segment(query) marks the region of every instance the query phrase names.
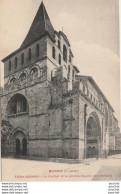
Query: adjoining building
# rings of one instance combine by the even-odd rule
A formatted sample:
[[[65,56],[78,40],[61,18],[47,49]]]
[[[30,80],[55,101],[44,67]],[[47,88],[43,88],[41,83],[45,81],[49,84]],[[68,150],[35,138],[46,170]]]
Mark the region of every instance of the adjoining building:
[[[121,137],[120,128],[118,126],[118,119],[117,121],[116,117],[113,116],[112,122],[113,120],[113,126],[111,131],[110,129],[109,144],[109,154],[116,154],[121,153]]]
[[[64,158],[81,159],[95,157],[104,157],[109,153],[110,133],[113,129],[113,122],[112,120],[114,111],[111,105],[91,76],[85,76],[79,75],[79,70],[73,63],[73,53],[71,49],[70,43],[66,35],[61,31],[58,32],[54,30],[44,5],[42,2],[27,35],[20,48],[2,60],[4,63],[4,81],[5,83],[1,98],[2,120],[2,155],[7,156],[18,156],[51,158]]]

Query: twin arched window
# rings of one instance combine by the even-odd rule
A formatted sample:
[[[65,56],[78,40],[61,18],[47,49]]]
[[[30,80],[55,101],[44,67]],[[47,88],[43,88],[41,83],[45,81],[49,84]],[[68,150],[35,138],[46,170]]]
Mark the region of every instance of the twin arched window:
[[[14,78],[13,76],[10,80],[10,84],[13,84],[16,80],[15,76]]]
[[[32,79],[36,79],[38,76],[38,69],[35,67],[31,69],[30,73],[32,77]]]
[[[26,78],[26,73],[23,72],[20,76],[19,78],[22,83]]]
[[[38,73],[39,73],[37,68],[35,67],[34,67],[30,70],[30,74],[32,78],[32,79],[36,79],[38,77]],[[20,74],[19,79],[21,83],[25,83],[27,75],[26,72],[24,72]],[[17,80],[15,79],[17,78],[13,77],[11,78],[9,83],[12,84]],[[41,73],[42,75],[42,72]]]
[[[39,45],[38,43],[36,46],[36,57],[40,56],[39,55],[40,50]],[[31,61],[32,56],[31,52],[31,48],[29,48],[28,53],[28,61]],[[23,66],[24,62],[24,53],[22,53],[21,56],[21,63]],[[17,69],[18,61],[16,56],[15,58],[15,62],[14,60],[15,68],[16,69]],[[11,71],[12,67],[11,60],[9,61],[8,70]]]
[[[67,49],[65,45],[63,45],[63,59],[66,63],[67,61]],[[55,52],[55,47],[53,45],[52,50],[52,56],[55,60],[56,50]],[[58,61],[60,65],[61,63],[61,55],[59,53],[59,58]]]

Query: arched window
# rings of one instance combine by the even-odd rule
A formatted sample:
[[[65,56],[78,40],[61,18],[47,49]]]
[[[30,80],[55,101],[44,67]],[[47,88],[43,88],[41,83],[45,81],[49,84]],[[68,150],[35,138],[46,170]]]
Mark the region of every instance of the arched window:
[[[16,80],[15,76],[14,78],[13,76],[10,80],[10,84],[13,84]]]
[[[40,56],[39,55],[39,44],[37,44],[36,47],[36,57]]]
[[[74,68],[72,71],[72,77],[74,77]]]
[[[11,61],[9,61],[9,70],[10,72],[12,68]]]
[[[60,66],[61,64],[61,55],[59,53],[59,60],[58,58],[59,61]]]
[[[22,73],[19,78],[21,82],[24,82],[26,79],[26,73]]]
[[[24,53],[22,53],[21,56],[21,63],[23,66],[24,62]]]
[[[105,123],[106,127],[107,127],[109,123],[108,120],[108,112],[106,110],[105,119]]]
[[[15,69],[17,69],[17,56],[15,59]]]
[[[14,94],[16,95],[12,96],[8,103],[7,109],[8,115],[10,115],[20,113],[28,112],[28,104],[26,98],[21,94]]]
[[[35,67],[31,69],[30,73],[32,77],[32,79],[36,79],[38,76],[38,69]]]
[[[66,63],[67,61],[67,49],[65,45],[63,45],[63,59]]]
[[[70,74],[70,65],[68,65],[68,74]]]
[[[28,60],[31,61],[31,48],[29,48],[28,53]]]
[[[53,45],[52,50],[52,56],[55,60],[55,47]]]
[[[67,79],[70,80],[70,65],[68,65],[68,70]]]
[[[85,85],[83,85],[83,91],[85,94]]]
[[[71,64],[72,59],[71,61],[71,55],[69,55],[69,61]]]
[[[61,48],[60,44],[60,40],[58,40],[58,48],[60,49]]]

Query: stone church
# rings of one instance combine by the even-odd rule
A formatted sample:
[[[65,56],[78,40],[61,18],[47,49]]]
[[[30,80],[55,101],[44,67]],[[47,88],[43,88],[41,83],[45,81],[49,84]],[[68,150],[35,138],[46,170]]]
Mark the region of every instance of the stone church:
[[[1,96],[2,126],[3,130],[2,141],[2,155],[5,156],[21,157],[48,158],[61,158],[80,159],[98,157],[104,157],[109,151],[109,137],[110,133],[113,129],[113,116],[114,111],[111,105],[91,76],[87,76],[79,75],[78,67],[73,64],[73,53],[71,49],[70,43],[63,31],[57,32],[53,27],[50,20],[44,5],[42,2],[35,17],[27,35],[20,48],[3,59],[4,65],[4,90]]]

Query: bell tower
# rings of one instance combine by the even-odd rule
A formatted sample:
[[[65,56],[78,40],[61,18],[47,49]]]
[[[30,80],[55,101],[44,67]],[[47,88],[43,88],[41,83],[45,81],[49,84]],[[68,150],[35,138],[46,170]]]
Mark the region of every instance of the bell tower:
[[[2,115],[4,120],[8,120],[13,129],[10,139],[11,144],[10,151],[11,155],[20,155],[25,154],[23,151],[23,146],[26,150],[26,155],[42,156],[47,157],[51,157],[54,151],[54,141],[58,144],[56,145],[62,147],[61,134],[61,130],[62,124],[58,128],[58,119],[61,124],[62,122],[62,107],[61,109],[63,94],[63,88],[68,91],[72,90],[72,86],[75,79],[75,75],[79,72],[76,66],[73,65],[73,53],[72,53],[69,41],[66,35],[61,31],[58,32],[54,30],[44,5],[42,2],[27,34],[24,40],[19,49],[9,55],[2,60],[4,63],[4,92],[1,103],[2,105]],[[59,114],[57,121],[53,125],[53,121],[58,114]],[[60,138],[59,142],[53,139],[54,137],[58,138],[58,133]],[[48,151],[53,152],[49,155]],[[11,146],[15,144],[15,147]]]
[[[48,40],[50,40],[54,45],[55,41],[55,36],[54,29],[50,21],[49,17],[47,13],[44,5],[43,2],[42,2],[34,19],[28,33],[19,49],[12,53],[1,61],[4,62],[4,68],[5,76],[4,74],[5,80],[5,87],[19,79],[20,82],[24,82],[22,81],[28,78],[28,74],[32,81],[32,79],[36,78],[36,82],[42,79],[42,75],[44,75],[44,80],[45,78],[45,72],[46,74],[46,80],[47,78],[47,65],[48,51],[47,53]]]

